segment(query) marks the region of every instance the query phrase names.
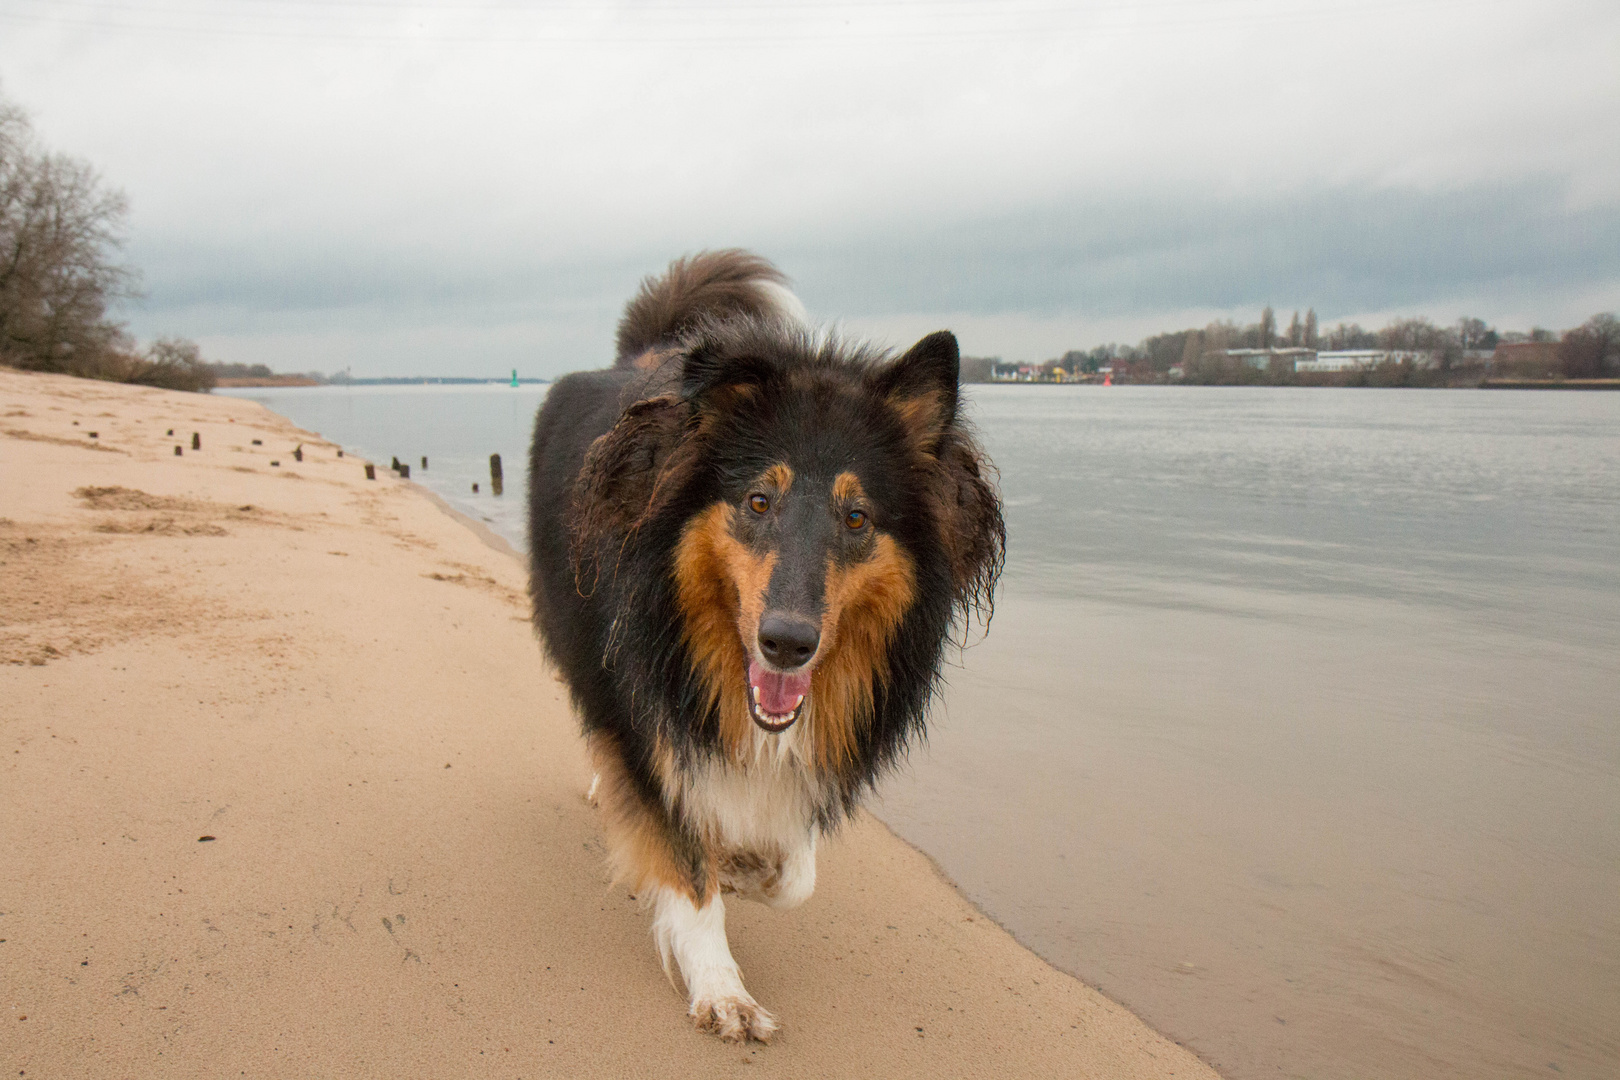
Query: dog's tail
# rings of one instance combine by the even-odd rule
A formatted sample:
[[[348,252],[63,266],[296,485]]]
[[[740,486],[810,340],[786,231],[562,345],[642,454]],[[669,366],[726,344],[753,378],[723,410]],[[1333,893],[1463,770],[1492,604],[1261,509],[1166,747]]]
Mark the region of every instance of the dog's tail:
[[[786,278],[769,260],[738,248],[703,252],[673,260],[662,276],[644,278],[637,294],[628,303],[617,330],[617,366],[633,366],[646,352],[671,343],[704,319],[788,314],[792,298],[785,288]]]

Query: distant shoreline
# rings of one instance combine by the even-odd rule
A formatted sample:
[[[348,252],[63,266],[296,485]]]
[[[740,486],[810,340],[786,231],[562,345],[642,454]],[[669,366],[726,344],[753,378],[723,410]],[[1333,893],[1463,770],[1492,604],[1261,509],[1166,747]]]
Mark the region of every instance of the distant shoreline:
[[[1479,385],[1478,389],[1525,389],[1548,390],[1620,390],[1620,379],[1563,379],[1541,380],[1519,379],[1485,380]]]
[[[215,378],[215,388],[301,387],[325,385],[319,381],[306,376],[296,375],[273,376],[242,377],[236,378],[227,377]]]
[[[1262,382],[1240,383],[1197,383],[1184,381],[1166,382],[1117,382],[1111,386],[1166,386],[1224,388],[1288,387],[1293,388],[1356,389],[1461,390],[1532,390],[1613,391],[1620,390],[1620,378],[1599,379],[1487,379],[1476,383],[1440,385],[1383,385],[1371,383],[1335,383],[1313,382],[1270,383]],[[1025,380],[983,380],[963,383],[964,385],[991,386],[1077,386],[1102,387],[1108,384],[1093,381]]]
[[[1477,383],[1424,386],[1383,386],[1356,384],[1303,382],[1280,384],[1258,383],[1120,382],[1114,386],[1256,386],[1279,385],[1322,388],[1365,388],[1439,390],[1620,390],[1620,378],[1599,379],[1486,379]],[[353,379],[342,382],[325,382],[298,375],[261,377],[220,378],[215,385],[221,389],[352,386],[483,385],[509,385],[508,380],[449,377],[412,377]],[[963,385],[1010,386],[1101,386],[1106,384],[1089,381],[1029,380],[966,380]],[[551,380],[526,378],[518,380],[520,385],[544,384]]]
[[[512,385],[513,380],[507,377],[484,378],[476,377],[439,377],[429,376],[321,379],[303,375],[271,375],[267,376],[221,377],[216,379],[215,386],[219,388],[254,388],[344,386],[484,385]],[[550,379],[520,378],[515,381],[519,385],[536,385],[548,383]]]

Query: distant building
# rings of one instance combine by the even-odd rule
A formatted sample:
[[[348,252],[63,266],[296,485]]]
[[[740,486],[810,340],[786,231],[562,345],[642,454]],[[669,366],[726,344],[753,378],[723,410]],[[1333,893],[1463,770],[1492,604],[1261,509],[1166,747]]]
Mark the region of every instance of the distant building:
[[[1499,344],[1491,357],[1492,364],[1510,368],[1519,367],[1552,367],[1557,365],[1559,345],[1555,342],[1544,342],[1528,341],[1523,342]]]
[[[1275,347],[1263,349],[1223,349],[1219,355],[1240,361],[1257,370],[1267,370],[1274,359],[1290,364],[1295,364],[1302,359],[1309,359],[1315,355],[1315,351],[1307,348],[1297,347]]]
[[[1043,379],[1039,366],[1025,364],[995,363],[992,368],[992,380],[997,381],[1033,382]]]
[[[1409,362],[1418,367],[1425,368],[1434,366],[1435,360],[1434,354],[1421,351],[1369,349],[1357,350],[1318,351],[1308,358],[1295,360],[1294,369],[1298,373],[1317,372],[1336,372],[1372,369],[1380,364]]]
[[[1339,372],[1349,370],[1369,369],[1381,362],[1384,356],[1384,350],[1338,350],[1334,351],[1318,351],[1314,356],[1296,361],[1295,372]]]

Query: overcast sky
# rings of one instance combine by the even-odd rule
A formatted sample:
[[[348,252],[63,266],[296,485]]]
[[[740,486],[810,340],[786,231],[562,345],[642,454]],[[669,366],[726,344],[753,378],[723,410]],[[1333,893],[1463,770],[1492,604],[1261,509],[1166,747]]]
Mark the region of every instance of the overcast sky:
[[[28,111],[43,142],[92,162],[131,199],[129,255],[148,295],[122,312],[136,333],[193,336],[213,359],[359,374],[555,374],[608,362],[617,312],[639,279],[684,251],[740,244],[778,261],[814,318],[898,344],[941,326],[958,330],[966,353],[1028,360],[1228,317],[1251,323],[1265,304],[1378,326],[1394,315],[1481,316],[1503,328],[1566,327],[1620,305],[1620,3],[1598,1],[1152,0],[1142,3],[682,0],[666,3],[326,0],[0,0],[0,92]]]

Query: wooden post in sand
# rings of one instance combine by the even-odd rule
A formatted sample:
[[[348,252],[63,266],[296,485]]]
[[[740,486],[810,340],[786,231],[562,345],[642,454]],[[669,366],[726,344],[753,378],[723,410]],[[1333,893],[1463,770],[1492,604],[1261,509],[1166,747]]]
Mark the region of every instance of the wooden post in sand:
[[[489,456],[492,494],[500,497],[503,493],[503,472],[500,454],[496,453]]]
[[[391,467],[392,470],[397,472],[401,469],[401,464],[397,456],[392,458]]]
[[[402,463],[399,467],[399,474],[402,479],[409,479],[410,475],[410,466]]]
[[[192,451],[200,450],[200,433],[194,432],[192,438]]]
[[[367,463],[365,466],[365,475],[367,480],[375,480],[375,466],[371,463]]]
[[[422,469],[425,470],[428,468],[428,456],[422,456],[420,460]]]
[[[296,461],[302,462],[303,458],[303,453],[301,443],[293,452],[293,456]]]
[[[181,445],[175,445],[174,450],[174,456],[183,456],[183,451]]]

